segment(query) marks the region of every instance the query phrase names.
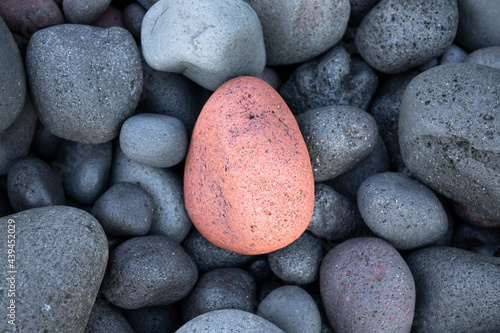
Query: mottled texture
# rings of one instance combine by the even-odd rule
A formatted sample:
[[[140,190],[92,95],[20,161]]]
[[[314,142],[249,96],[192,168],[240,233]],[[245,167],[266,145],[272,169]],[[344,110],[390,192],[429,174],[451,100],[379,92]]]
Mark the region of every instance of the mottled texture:
[[[471,51],[490,46],[499,46],[500,44],[500,21],[498,18],[500,15],[500,7],[497,1],[485,0],[457,0],[460,19],[456,38],[456,42]]]
[[[297,0],[282,1],[278,0],[261,1],[257,0],[245,0],[256,11],[262,25],[266,50],[267,65],[283,65],[297,63],[312,59],[326,51],[340,41],[346,29],[350,10],[349,0],[315,0],[311,1]]]
[[[312,215],[314,200],[314,182],[307,148],[293,115],[277,92],[262,80],[252,77],[240,77],[227,82],[212,95],[202,110],[195,127],[186,160],[184,179],[184,192],[186,209],[193,223],[203,236],[218,247],[244,254],[263,254],[282,248],[297,239],[307,227]]]
[[[308,149],[315,181],[320,182],[334,178],[349,170],[373,152],[376,146],[378,138],[378,130],[375,121],[371,115],[357,107],[349,106],[328,106],[310,110],[297,116],[296,119]]]
[[[9,288],[7,262],[0,274],[3,282],[0,286],[0,314],[3,319],[0,323],[0,331],[5,332],[37,332],[45,330],[47,332],[83,332],[88,320],[105,272],[108,255],[106,236],[99,224],[91,215],[79,209],[63,206],[53,206],[27,210],[0,219],[2,237],[5,241],[0,243],[0,249],[7,259],[9,225],[15,225],[16,240],[15,244],[16,260],[14,264],[15,274],[15,298],[7,297]],[[7,310],[9,299],[15,299],[15,326],[8,323]]]
[[[414,313],[415,299],[415,284],[411,273],[407,265],[399,253],[388,243],[378,238],[368,237],[362,237],[345,241],[330,251],[322,262],[320,276],[320,291],[326,314],[334,332],[350,333],[359,332],[379,332],[410,333]]]
[[[417,76],[406,88],[400,111],[399,134],[402,157],[411,174],[436,191],[500,223],[500,146],[500,70],[488,67],[464,63],[438,66]]]
[[[500,331],[500,302],[498,296],[500,292],[500,258],[491,258],[460,249],[445,247],[429,247],[411,253],[405,258],[414,277],[418,297],[416,304],[412,332],[419,333],[443,332],[466,333],[492,333]]]
[[[0,3],[0,15],[5,21],[10,29],[18,32],[26,36],[28,36],[40,29],[64,23],[64,18],[62,12],[56,2],[52,0],[2,0]]]
[[[494,46],[482,48],[475,51],[469,54],[463,61],[465,63],[470,63],[475,64],[482,65],[495,68],[500,70],[500,45],[498,46]]]
[[[100,301],[96,301],[93,306],[87,325],[85,328],[85,333],[134,333],[134,331],[120,310],[111,304]]]
[[[382,72],[391,74],[403,72],[423,64],[445,52],[452,43],[456,35],[458,24],[458,10],[456,0],[420,0],[412,1],[382,0],[365,16],[356,33],[355,43],[364,60],[376,69]]]
[[[85,25],[65,24],[44,29],[34,34],[29,43],[26,58],[26,66],[34,103],[41,121],[51,132],[65,139],[85,143],[101,143],[109,141],[117,136],[122,122],[132,114],[138,102],[142,88],[142,70],[139,53],[135,40],[129,32],[122,28],[103,29]]]
[[[107,8],[110,4],[112,0],[84,0],[86,1],[78,0],[63,0],[63,4],[62,6],[64,14],[67,20],[72,23],[86,24],[90,24],[96,20]]]

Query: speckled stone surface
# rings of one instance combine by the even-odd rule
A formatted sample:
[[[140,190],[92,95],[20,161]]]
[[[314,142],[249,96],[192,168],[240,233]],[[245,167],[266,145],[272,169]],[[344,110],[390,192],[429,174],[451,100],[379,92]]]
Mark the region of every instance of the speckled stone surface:
[[[297,239],[307,227],[311,218],[314,204],[314,182],[307,148],[298,126],[291,112],[277,92],[261,79],[250,77],[239,77],[227,82],[214,93],[205,105],[195,126],[186,161],[184,180],[184,192],[186,209],[193,223],[203,236],[216,245],[225,249],[244,254],[263,254],[282,248]]]

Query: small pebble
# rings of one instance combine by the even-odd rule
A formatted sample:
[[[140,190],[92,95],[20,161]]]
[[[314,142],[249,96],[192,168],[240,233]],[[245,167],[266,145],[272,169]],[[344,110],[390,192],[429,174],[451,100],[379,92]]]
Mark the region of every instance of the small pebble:
[[[35,32],[44,28],[64,23],[64,19],[63,14],[56,2],[52,0],[32,0],[28,1],[10,0],[2,0],[0,3],[0,15],[5,21],[10,29],[29,37]]]
[[[139,308],[139,309],[126,310],[126,316],[135,333],[174,333],[179,328],[181,324],[179,311],[174,306],[171,305],[167,306],[160,306]]]
[[[133,36],[140,39],[141,35],[141,28],[143,19],[145,15],[146,11],[142,6],[137,3],[131,3],[123,10],[123,19],[124,27],[131,32]]]
[[[471,63],[495,68],[500,70],[500,44],[499,46],[495,46],[478,49],[468,55],[463,61],[465,63]]]
[[[93,306],[87,325],[85,329],[85,333],[98,333],[113,332],[134,333],[134,331],[121,311],[116,307],[111,304],[100,301],[96,301]]]
[[[250,273],[256,282],[260,285],[264,282],[270,280],[275,276],[270,267],[268,260],[267,255],[261,255],[257,256],[253,260],[244,266],[244,269]]]
[[[110,4],[112,0],[88,0],[84,1],[78,0],[63,0],[63,6],[62,6],[64,14],[67,20],[72,23],[86,24],[90,24],[99,18],[99,16],[103,14]]]
[[[94,26],[107,29],[113,27],[118,27],[125,28],[125,25],[123,21],[123,15],[122,10],[112,5],[110,5],[92,24]]]
[[[440,59],[439,62],[440,65],[458,63],[460,63],[467,57],[468,53],[459,46],[458,45],[453,43],[443,54]]]

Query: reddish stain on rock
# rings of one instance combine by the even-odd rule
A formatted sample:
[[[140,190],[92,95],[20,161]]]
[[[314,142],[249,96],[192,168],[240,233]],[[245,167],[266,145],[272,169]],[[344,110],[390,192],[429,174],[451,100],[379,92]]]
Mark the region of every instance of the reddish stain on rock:
[[[314,181],[307,148],[294,117],[283,99],[270,85],[255,77],[244,76],[230,80],[217,89],[204,106],[195,125],[186,160],[184,179],[185,207],[193,223],[203,236],[219,247],[239,253],[252,255],[268,253],[284,247],[298,238],[306,229],[311,219],[314,205]]]

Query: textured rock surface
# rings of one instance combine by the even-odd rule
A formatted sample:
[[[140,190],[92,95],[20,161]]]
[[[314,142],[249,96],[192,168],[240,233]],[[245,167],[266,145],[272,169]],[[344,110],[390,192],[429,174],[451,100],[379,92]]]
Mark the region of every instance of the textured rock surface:
[[[5,268],[0,274],[3,281],[0,292],[4,296],[0,298],[2,320],[0,326],[1,332],[35,332],[43,329],[49,332],[83,332],[87,323],[105,271],[108,255],[108,248],[105,234],[97,221],[90,215],[78,209],[64,206],[54,206],[28,210],[0,219],[3,241],[0,246],[2,253],[8,254],[7,236],[9,232],[9,225],[15,225],[16,240],[15,244],[16,258],[14,265],[16,270],[14,283],[16,287],[14,298],[7,297],[9,271]],[[11,299],[15,299],[15,327],[7,322],[8,305]]]
[[[487,217],[500,222],[500,144],[500,105],[499,100],[500,70],[483,66],[468,64],[455,64],[436,67],[419,75],[407,86],[401,107],[399,125],[399,134],[402,156],[405,164],[413,175],[429,187]]]
[[[306,146],[293,115],[277,92],[262,80],[252,77],[241,77],[229,81],[217,90],[205,105],[195,127],[186,160],[184,179],[184,192],[186,208],[193,223],[203,236],[218,247],[244,254],[263,254],[282,248],[297,239],[307,227],[312,215],[314,200],[314,187],[312,171]]]
[[[500,45],[500,34],[497,33],[500,29],[500,21],[497,19],[500,14],[500,7],[495,1],[481,0],[457,0],[458,5],[459,17],[460,17],[456,39],[457,43],[472,51],[481,48]]]

